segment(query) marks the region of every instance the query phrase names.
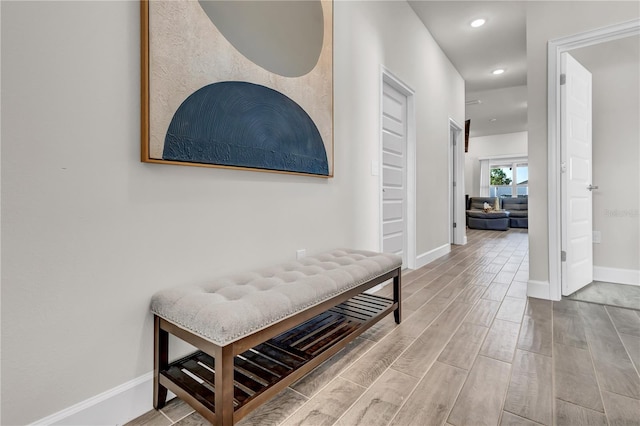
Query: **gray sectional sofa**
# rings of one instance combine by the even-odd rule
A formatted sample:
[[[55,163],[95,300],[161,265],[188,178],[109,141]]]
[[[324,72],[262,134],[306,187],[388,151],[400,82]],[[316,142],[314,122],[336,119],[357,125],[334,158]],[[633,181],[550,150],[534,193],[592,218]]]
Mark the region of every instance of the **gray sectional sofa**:
[[[466,213],[467,219],[467,226],[472,229],[495,230],[506,230],[510,228],[528,228],[528,198],[499,198],[499,204],[500,210],[484,212],[483,208],[485,202],[494,207],[496,204],[496,197],[473,197],[469,199]]]
[[[503,211],[494,211],[484,212],[483,207],[485,202],[494,207],[496,203],[496,197],[474,197],[469,199],[469,205],[466,212],[467,220],[467,226],[472,229],[493,230],[507,230],[509,227],[509,212]]]
[[[509,198],[500,198],[501,208],[502,209],[509,212],[510,228],[528,228],[528,198]]]

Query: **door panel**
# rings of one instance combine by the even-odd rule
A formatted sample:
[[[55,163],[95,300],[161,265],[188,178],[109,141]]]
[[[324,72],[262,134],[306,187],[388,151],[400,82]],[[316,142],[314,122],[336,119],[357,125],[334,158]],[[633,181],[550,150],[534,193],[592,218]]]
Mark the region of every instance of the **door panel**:
[[[383,121],[384,129],[392,135],[390,136],[402,137],[404,131],[403,127],[403,123],[401,123],[390,117],[384,115]]]
[[[382,119],[382,218],[382,251],[400,255],[403,259],[403,265],[407,264],[407,253],[406,200],[407,196],[406,185],[407,117],[407,98],[385,82],[383,86]]]
[[[383,174],[383,184],[385,187],[402,188],[403,184],[404,175],[402,169],[396,169],[397,166],[393,166],[393,164],[387,163],[383,163],[383,166],[387,166],[387,167]]]
[[[397,188],[387,187],[384,191],[383,196],[383,200],[386,201],[396,200],[402,202],[404,197],[404,190],[401,188]]]
[[[403,235],[399,234],[395,235],[389,235],[385,237],[385,252],[396,253],[402,252],[404,243]]]
[[[396,93],[386,92],[383,95],[383,111],[385,115],[392,117],[399,121],[402,121],[404,113],[404,107],[402,99],[403,95],[396,91]]]
[[[403,232],[403,222],[401,221],[387,221],[383,226],[384,231],[385,235],[395,234]]]
[[[383,143],[386,152],[393,153],[398,155],[402,155],[404,147],[403,146],[405,140],[403,136],[398,134],[390,133],[390,132],[385,125],[383,136]]]
[[[592,194],[588,187],[592,182],[592,106],[591,73],[567,53],[562,53],[561,58],[562,73],[566,75],[565,83],[561,87],[561,138],[563,171],[562,176],[562,249],[566,254],[566,260],[562,262],[562,295],[569,295],[593,281],[592,240]]]
[[[403,206],[401,200],[400,202],[396,201],[388,202],[383,204],[383,218],[385,221],[399,220],[403,220]]]
[[[383,163],[392,166],[396,167],[401,168],[404,166],[403,162],[405,157],[385,152],[384,154],[383,152]]]

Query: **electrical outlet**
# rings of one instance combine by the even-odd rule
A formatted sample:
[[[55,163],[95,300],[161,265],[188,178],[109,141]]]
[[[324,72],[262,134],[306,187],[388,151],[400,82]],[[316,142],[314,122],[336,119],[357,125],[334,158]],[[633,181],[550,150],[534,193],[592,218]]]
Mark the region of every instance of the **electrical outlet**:
[[[300,259],[306,256],[306,249],[298,249],[300,250],[296,250],[296,259]]]
[[[592,234],[592,242],[596,244],[600,244],[601,242],[601,231],[593,231]]]

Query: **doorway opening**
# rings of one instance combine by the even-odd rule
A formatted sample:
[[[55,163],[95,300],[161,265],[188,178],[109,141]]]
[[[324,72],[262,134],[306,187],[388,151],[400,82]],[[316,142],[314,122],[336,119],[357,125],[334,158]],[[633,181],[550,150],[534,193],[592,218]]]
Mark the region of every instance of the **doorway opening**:
[[[562,155],[560,105],[561,71],[560,67],[562,54],[575,49],[591,46],[640,34],[640,20],[635,20],[550,41],[548,52],[548,143],[548,224],[549,282],[548,295],[543,288],[535,289],[530,295],[549,298],[553,300],[558,300],[562,297],[564,276],[563,252],[566,245],[563,239],[564,228],[563,227],[567,212],[563,207],[562,180]]]
[[[450,226],[450,244],[461,245],[466,244],[465,210],[466,211],[464,180],[464,148],[462,138],[463,133],[462,128],[455,120],[449,117],[449,186]]]

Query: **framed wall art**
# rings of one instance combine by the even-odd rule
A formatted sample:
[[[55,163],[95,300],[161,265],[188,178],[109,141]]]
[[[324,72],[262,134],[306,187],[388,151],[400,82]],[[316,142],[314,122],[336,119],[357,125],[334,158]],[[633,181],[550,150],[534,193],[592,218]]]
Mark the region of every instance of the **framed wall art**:
[[[141,0],[141,158],[142,162],[241,169],[329,177],[333,177],[333,1],[283,1]]]

